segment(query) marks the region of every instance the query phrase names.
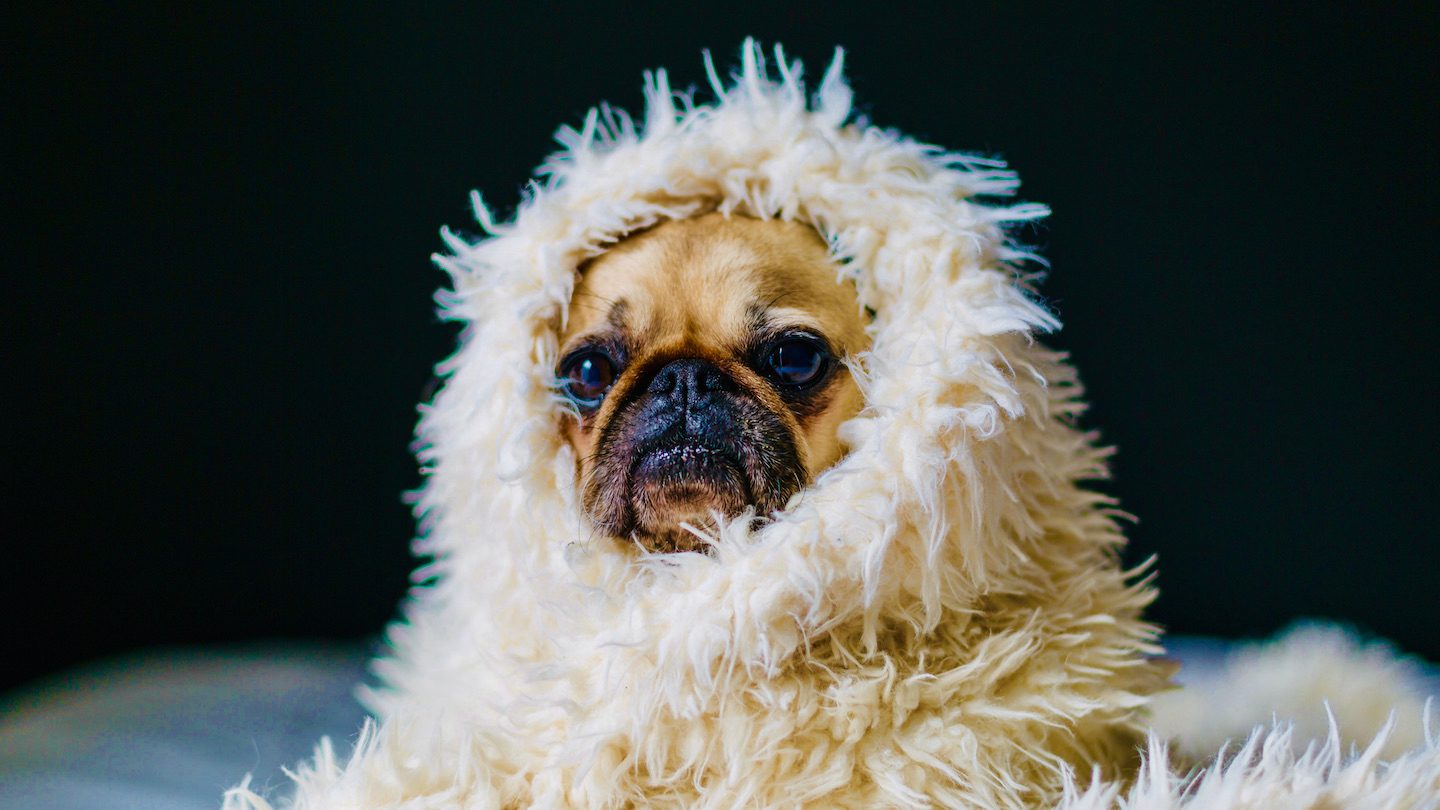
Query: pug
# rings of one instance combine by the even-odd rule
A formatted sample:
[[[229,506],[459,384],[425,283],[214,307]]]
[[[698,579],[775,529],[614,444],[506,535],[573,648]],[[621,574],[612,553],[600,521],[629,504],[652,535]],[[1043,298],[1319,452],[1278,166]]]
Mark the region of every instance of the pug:
[[[836,429],[860,409],[862,398],[846,361],[868,346],[865,311],[817,231],[803,224],[714,213],[663,223],[627,237],[582,267],[561,339],[556,386],[572,407],[563,432],[576,452],[584,512],[597,530],[654,552],[704,551],[707,545],[687,525],[701,530],[752,508],[758,520],[784,507],[788,500],[845,453]]]

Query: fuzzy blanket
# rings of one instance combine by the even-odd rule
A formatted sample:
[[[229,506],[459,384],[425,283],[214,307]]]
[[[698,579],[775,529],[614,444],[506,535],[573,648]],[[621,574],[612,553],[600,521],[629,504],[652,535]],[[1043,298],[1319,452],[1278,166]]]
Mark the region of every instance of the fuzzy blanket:
[[[376,664],[387,687],[366,696],[375,719],[345,763],[324,743],[313,763],[299,768],[290,807],[1074,807],[1421,807],[1440,793],[1440,748],[1421,738],[1417,690],[1395,664],[1328,633],[1294,638],[1217,688],[1158,698],[1170,676],[1156,629],[1140,615],[1155,594],[1143,572],[1121,570],[1116,507],[1084,484],[1105,474],[1106,450],[1076,424],[1082,394],[1067,360],[1035,339],[1059,324],[1031,295],[1028,252],[1009,238],[1006,227],[1045,215],[1042,205],[1005,203],[1017,180],[999,161],[940,150],[853,118],[838,56],[810,98],[798,63],[765,57],[749,42],[732,82],[710,70],[713,104],[672,92],[663,71],[647,76],[644,121],[604,106],[558,136],[565,147],[545,162],[512,221],[497,223],[477,195],[476,214],[489,236],[474,243],[445,232],[451,254],[436,259],[452,278],[441,311],[466,326],[439,395],[422,409],[418,452],[428,477],[417,502],[421,582],[389,636],[394,654]],[[850,453],[761,526],[743,516],[709,536],[710,554],[645,555],[628,543],[594,535],[580,517],[573,455],[559,433],[562,408],[553,383],[558,334],[579,265],[628,233],[659,221],[710,212],[801,221],[818,229],[873,317],[871,351],[849,360],[866,408],[841,429]],[[1345,734],[1380,737],[1355,754],[1332,723],[1309,749],[1310,727],[1259,729],[1233,754],[1218,746],[1274,716],[1312,716],[1324,695]],[[271,806],[244,786],[227,795],[227,809]],[[1307,686],[1317,660],[1346,687]]]

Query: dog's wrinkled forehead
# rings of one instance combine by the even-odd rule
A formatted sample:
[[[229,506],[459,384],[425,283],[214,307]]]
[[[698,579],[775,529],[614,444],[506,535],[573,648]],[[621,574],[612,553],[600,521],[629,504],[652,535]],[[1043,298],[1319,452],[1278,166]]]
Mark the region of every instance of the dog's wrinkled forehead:
[[[673,222],[627,237],[584,267],[575,292],[565,333],[565,349],[599,338],[621,341],[632,350],[638,347],[658,351],[686,348],[740,352],[757,331],[801,328],[822,334],[842,353],[859,345],[864,335],[854,334],[854,318],[843,317],[856,307],[854,292],[837,282],[835,266],[821,237],[803,224],[711,215]]]

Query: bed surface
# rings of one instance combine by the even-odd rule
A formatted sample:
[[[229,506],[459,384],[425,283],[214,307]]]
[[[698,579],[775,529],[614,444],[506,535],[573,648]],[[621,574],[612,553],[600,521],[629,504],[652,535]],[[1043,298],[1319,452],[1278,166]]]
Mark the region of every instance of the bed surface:
[[[195,810],[219,808],[223,792],[250,773],[259,793],[285,782],[281,769],[309,757],[319,738],[329,735],[341,753],[349,748],[365,714],[352,693],[366,676],[366,662],[374,647],[367,644],[254,643],[245,645],[153,650],[68,671],[0,698],[0,808],[34,810]],[[1166,640],[1169,656],[1182,661],[1181,683],[1201,680],[1221,666],[1230,644],[1215,639],[1179,637]]]

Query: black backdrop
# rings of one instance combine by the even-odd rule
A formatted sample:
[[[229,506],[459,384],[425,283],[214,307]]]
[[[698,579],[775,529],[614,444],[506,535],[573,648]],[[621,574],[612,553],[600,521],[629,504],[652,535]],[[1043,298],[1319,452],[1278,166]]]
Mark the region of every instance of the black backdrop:
[[[449,352],[454,335],[431,314],[439,225],[469,228],[468,190],[508,208],[560,123],[574,123],[599,99],[639,108],[641,69],[668,65],[675,85],[704,84],[700,48],[731,64],[745,34],[784,43],[816,80],[836,43],[846,46],[859,104],[877,122],[950,147],[1003,155],[1023,174],[1022,198],[1050,203],[1056,214],[1032,236],[1054,263],[1045,294],[1067,325],[1056,341],[1073,352],[1095,402],[1089,422],[1119,447],[1112,489],[1138,517],[1130,557],[1159,554],[1161,598],[1152,614],[1177,632],[1238,635],[1268,634],[1300,615],[1340,618],[1438,659],[1435,304],[1425,290],[1436,268],[1435,9],[1325,11],[1314,8],[973,5],[938,15],[881,3],[864,10],[652,6],[353,5],[329,11],[57,6],[16,21],[5,41],[7,241],[2,589],[9,611],[3,684],[136,646],[278,636],[354,637],[379,630],[406,588],[411,520],[399,494],[419,481],[406,447],[431,366]]]

